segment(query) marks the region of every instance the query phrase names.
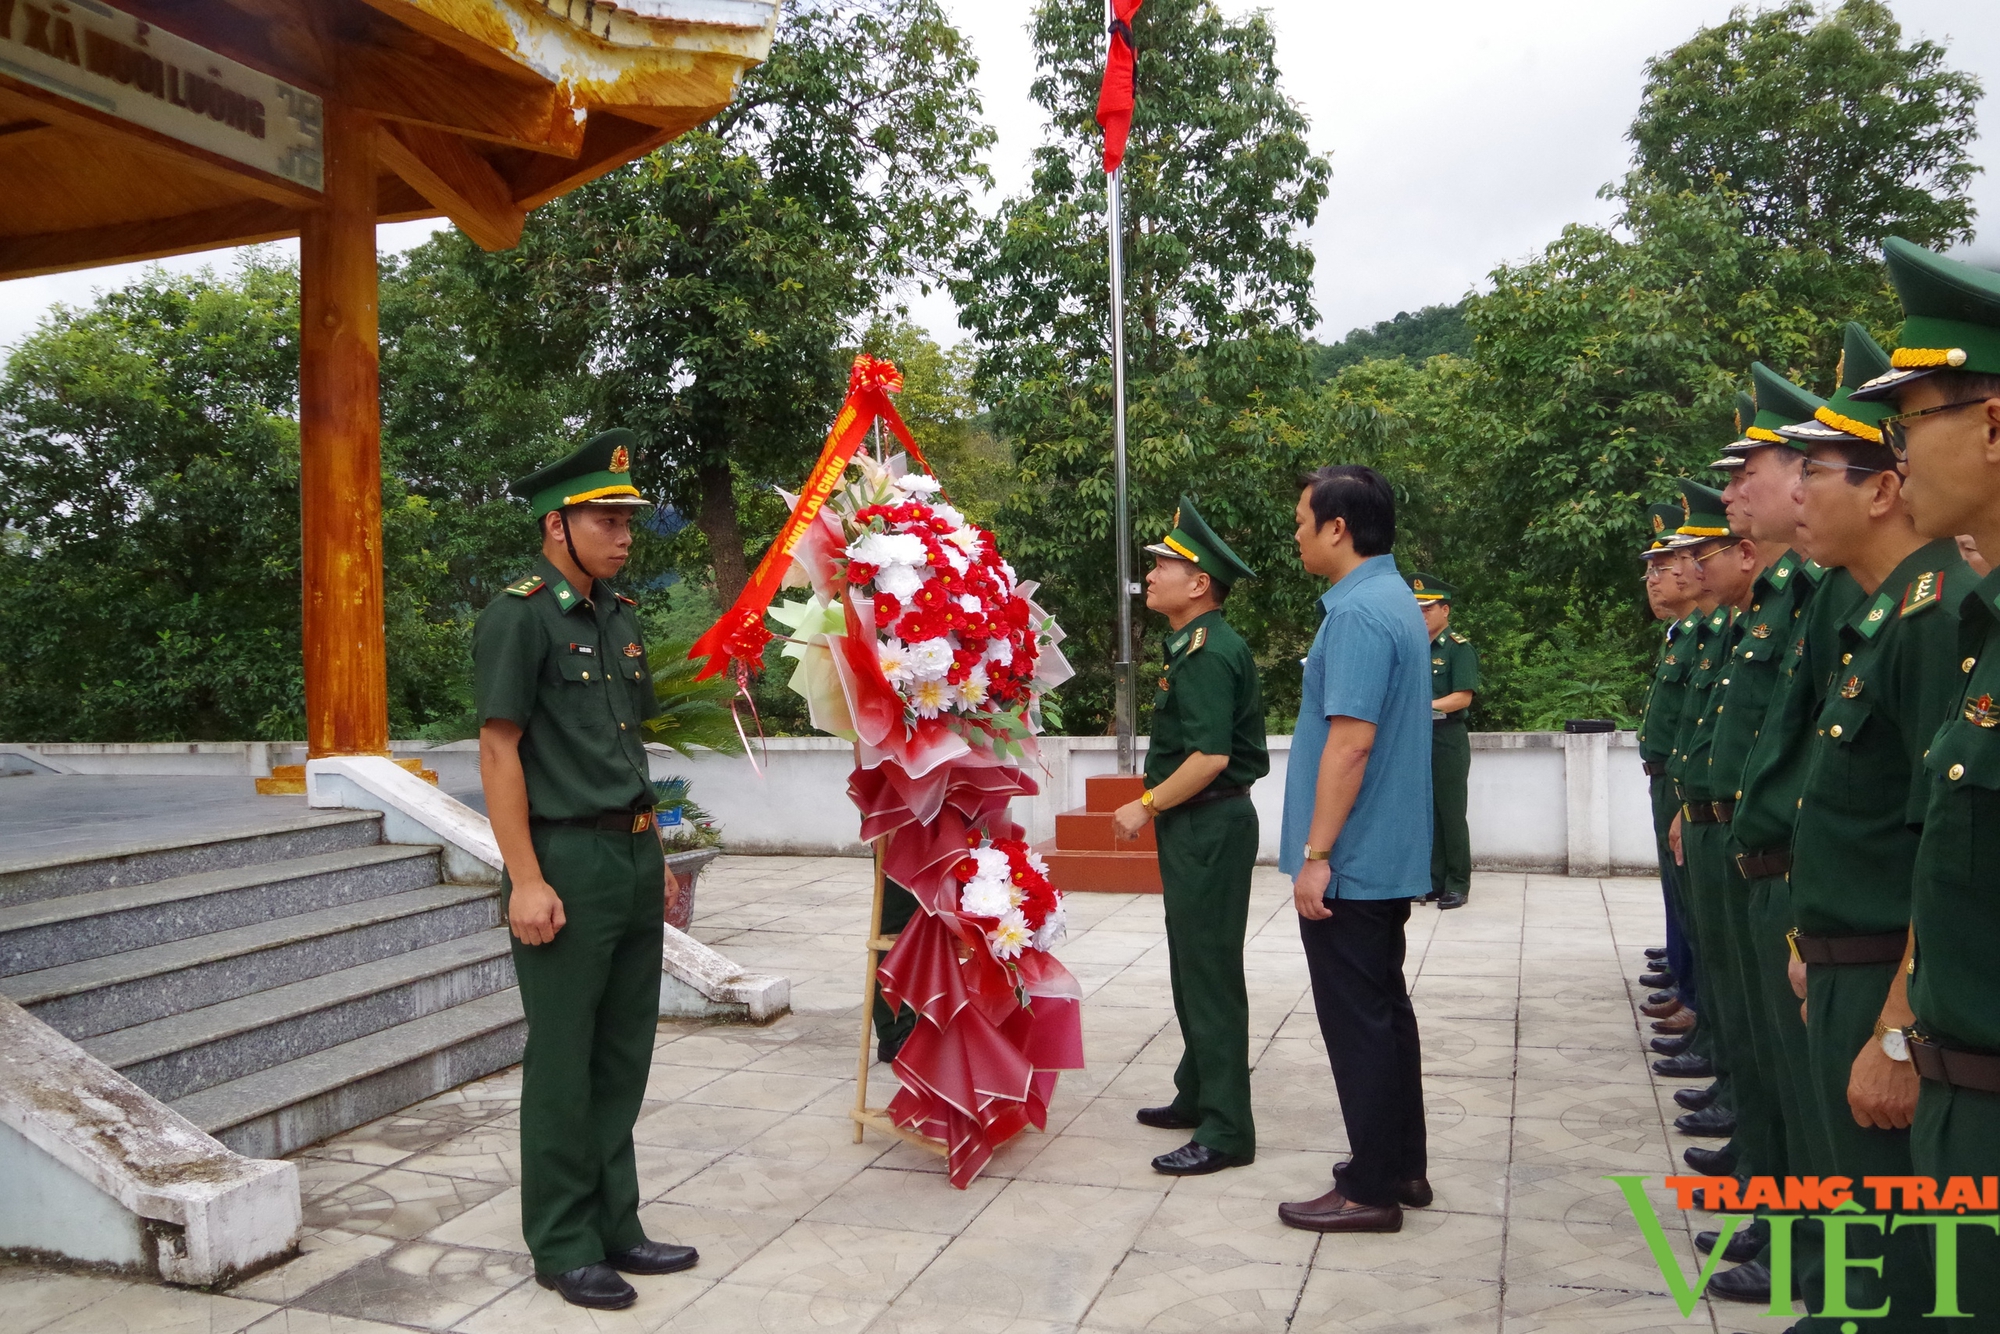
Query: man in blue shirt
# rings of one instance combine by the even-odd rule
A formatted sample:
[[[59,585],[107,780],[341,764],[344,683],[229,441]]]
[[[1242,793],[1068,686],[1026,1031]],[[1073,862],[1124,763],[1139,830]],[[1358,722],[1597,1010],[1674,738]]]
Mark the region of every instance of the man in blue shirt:
[[[1395,528],[1393,495],[1386,481],[1366,466],[1329,466],[1302,478],[1295,535],[1303,567],[1333,583],[1321,600],[1325,615],[1305,663],[1301,708],[1289,755],[1279,866],[1291,876],[1315,1001],[1351,1146],[1351,1160],[1335,1167],[1335,1188],[1313,1200],[1280,1205],[1280,1219],[1291,1226],[1323,1232],[1398,1231],[1403,1207],[1429,1204],[1418,1028],[1402,974],[1411,901],[1429,891],[1432,820],[1430,657],[1424,622],[1390,556]]]

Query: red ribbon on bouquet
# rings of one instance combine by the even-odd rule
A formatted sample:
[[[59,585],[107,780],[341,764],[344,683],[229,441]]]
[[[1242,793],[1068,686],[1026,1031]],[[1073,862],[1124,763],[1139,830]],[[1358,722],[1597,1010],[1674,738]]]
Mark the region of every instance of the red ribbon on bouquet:
[[[763,623],[764,614],[783,581],[795,548],[834,491],[869,427],[880,418],[916,463],[928,473],[930,467],[888,395],[903,389],[902,375],[892,363],[863,353],[856,356],[850,370],[848,393],[790,515],[733,604],[690,648],[688,659],[708,658],[697,680],[718,674],[733,660],[753,672],[761,670],[763,649],[773,636]]]

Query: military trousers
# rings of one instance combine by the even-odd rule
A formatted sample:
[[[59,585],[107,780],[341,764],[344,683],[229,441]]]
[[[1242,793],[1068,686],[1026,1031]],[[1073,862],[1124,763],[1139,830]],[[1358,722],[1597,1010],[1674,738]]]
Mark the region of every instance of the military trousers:
[[[914,1030],[917,1019],[915,1010],[907,1005],[892,1010],[877,988],[872,1008],[872,1018],[877,1041],[898,1049]],[[891,879],[885,882],[880,929],[885,937],[899,934],[921,908],[914,895]]]
[[[1192,1140],[1224,1153],[1249,1156],[1256,1152],[1249,1069],[1249,1018],[1243,956],[1251,882],[1259,840],[1259,818],[1248,795],[1160,813],[1154,824],[1162,879],[1172,995],[1185,1050],[1175,1073],[1174,1112],[1199,1123]]]
[[[1778,1119],[1776,1100],[1765,1071],[1759,1068],[1753,1040],[1750,1006],[1741,981],[1745,971],[1740,960],[1748,930],[1748,890],[1734,862],[1728,825],[1683,823],[1682,842],[1686,857],[1688,897],[1695,925],[1695,946],[1701,969],[1703,1001],[1699,1024],[1712,1030],[1711,1061],[1729,1077],[1730,1104],[1737,1117],[1737,1130],[1731,1141],[1738,1172],[1769,1174],[1777,1153],[1772,1138]]]
[[[2000,1095],[1924,1079],[1910,1136],[1915,1174],[1936,1178],[1940,1191],[1951,1176],[1970,1176],[1983,1187],[1984,1179],[2000,1175]],[[1984,1227],[1962,1226],[1956,1229],[1958,1288],[1958,1307],[1974,1318],[1947,1325],[1937,1322],[1942,1330],[2000,1328],[2000,1238]],[[1938,1242],[1934,1233],[1928,1237],[1934,1264]]]
[[[1461,720],[1432,723],[1433,838],[1431,864],[1431,886],[1433,893],[1470,896],[1471,854],[1467,813],[1471,755],[1468,724]]]
[[[1819,1127],[1818,1102],[1812,1090],[1805,1021],[1789,978],[1790,948],[1786,937],[1794,922],[1789,879],[1781,874],[1748,882],[1748,933],[1742,956],[1745,988],[1751,1003],[1753,1048],[1776,1100],[1781,1121],[1780,1158],[1772,1172],[1794,1175],[1828,1175],[1827,1146]]]
[[[1911,1131],[1864,1127],[1855,1120],[1847,1095],[1854,1060],[1870,1040],[1899,963],[1808,966],[1808,1056],[1811,1085],[1828,1154],[1827,1175],[1848,1176],[1858,1184],[1867,1176],[1906,1176],[1914,1174]],[[1862,1331],[1929,1329],[1937,1324],[1921,1317],[1931,1308],[1932,1276],[1924,1229],[1908,1228],[1886,1236],[1876,1230],[1856,1226],[1845,1229],[1848,1258],[1883,1259],[1880,1268],[1852,1268],[1847,1271],[1847,1302],[1852,1309],[1869,1310],[1890,1302],[1888,1316],[1861,1322]],[[1873,1193],[1856,1188],[1863,1205],[1873,1204]]]
[[[657,835],[535,824],[531,834],[543,874],[562,902],[566,921],[550,943],[532,947],[512,938],[512,955],[528,1025],[520,1116],[522,1230],[538,1273],[555,1274],[581,1267],[644,1242],[632,1130],[645,1092],[659,1018],[664,900],[664,857]]]
[[[1684,868],[1675,862],[1668,839],[1668,831],[1679,804],[1674,782],[1663,775],[1652,775],[1649,780],[1656,835],[1656,853],[1660,869],[1667,931],[1668,963],[1676,978],[1676,988],[1682,1003],[1689,1009],[1699,1011],[1697,967],[1685,902]],[[1705,1052],[1705,1040],[1696,1045]]]

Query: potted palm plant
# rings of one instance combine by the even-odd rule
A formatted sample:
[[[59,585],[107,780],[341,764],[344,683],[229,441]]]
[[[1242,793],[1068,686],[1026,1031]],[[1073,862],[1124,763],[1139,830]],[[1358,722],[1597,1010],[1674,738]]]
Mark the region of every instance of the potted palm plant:
[[[725,676],[696,681],[700,665],[688,660],[688,641],[666,643],[648,654],[654,691],[662,712],[644,725],[651,739],[690,759],[700,750],[739,755],[744,748],[728,703],[733,689]],[[696,884],[701,870],[721,854],[721,832],[715,821],[691,798],[688,778],[672,777],[654,782],[662,843],[683,890],[666,920],[678,929],[685,930],[691,924]]]

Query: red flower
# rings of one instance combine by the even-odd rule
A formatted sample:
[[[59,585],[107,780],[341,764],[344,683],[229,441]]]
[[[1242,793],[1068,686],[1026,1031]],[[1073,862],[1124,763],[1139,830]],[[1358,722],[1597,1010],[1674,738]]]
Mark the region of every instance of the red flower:
[[[929,610],[940,608],[946,603],[944,593],[934,581],[925,583],[913,596],[911,600],[914,607]]]
[[[935,613],[913,611],[903,616],[897,627],[897,633],[907,642],[913,643],[942,636],[947,631],[941,617]]]
[[[878,626],[885,626],[895,621],[902,611],[901,603],[893,594],[877,593],[874,597],[874,612]]]
[[[865,584],[873,580],[879,572],[879,568],[875,565],[866,562],[850,560],[847,569],[847,580],[852,585]]]
[[[970,857],[965,857],[954,868],[954,874],[960,881],[969,881],[977,875],[978,869],[978,864],[976,860]],[[977,834],[968,835],[968,844],[976,843]]]

